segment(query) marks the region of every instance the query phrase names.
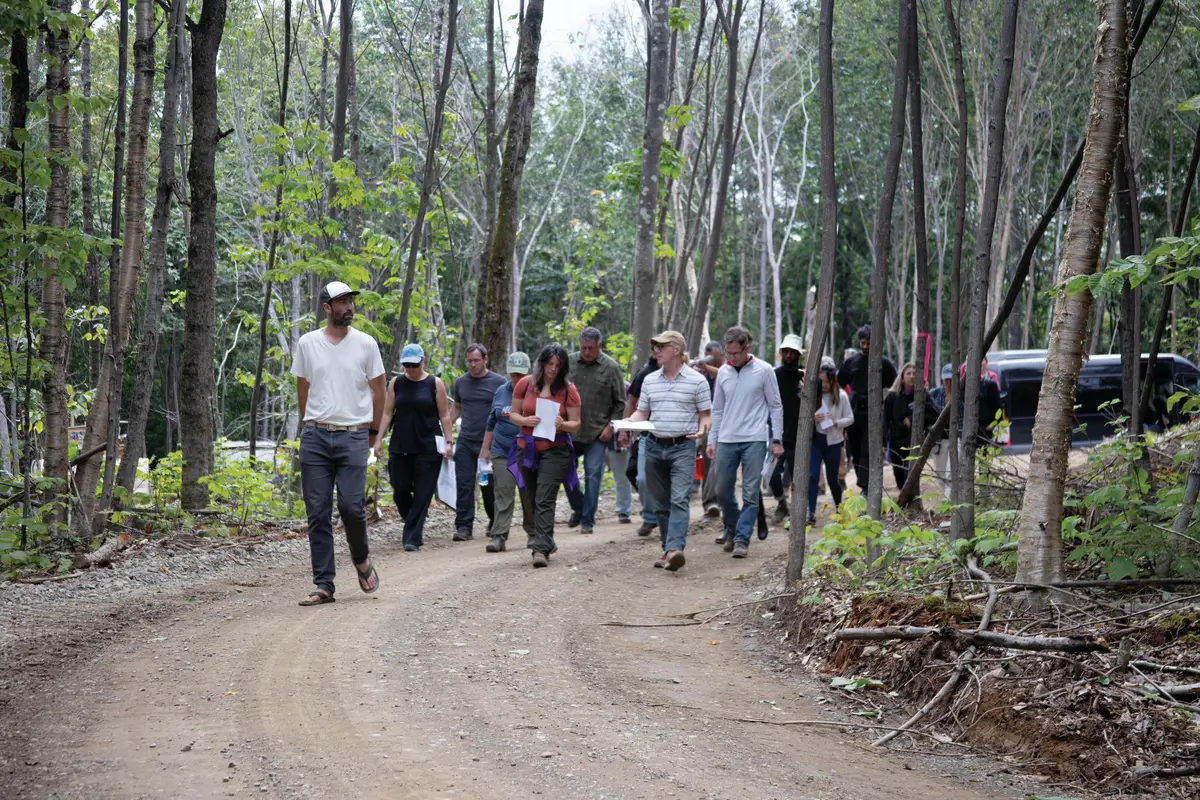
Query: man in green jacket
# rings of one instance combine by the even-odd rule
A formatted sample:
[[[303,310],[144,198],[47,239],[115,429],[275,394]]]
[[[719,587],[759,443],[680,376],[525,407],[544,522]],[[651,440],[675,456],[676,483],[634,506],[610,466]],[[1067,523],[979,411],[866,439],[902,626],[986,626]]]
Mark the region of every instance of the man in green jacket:
[[[593,532],[607,450],[614,445],[615,438],[611,420],[623,418],[626,399],[624,381],[619,363],[601,351],[602,337],[600,330],[589,326],[582,330],[579,337],[580,349],[569,356],[569,375],[581,397],[581,426],[573,440],[576,458],[583,457],[584,477],[579,490],[568,495],[573,512],[568,527],[580,526],[580,532],[587,535]]]

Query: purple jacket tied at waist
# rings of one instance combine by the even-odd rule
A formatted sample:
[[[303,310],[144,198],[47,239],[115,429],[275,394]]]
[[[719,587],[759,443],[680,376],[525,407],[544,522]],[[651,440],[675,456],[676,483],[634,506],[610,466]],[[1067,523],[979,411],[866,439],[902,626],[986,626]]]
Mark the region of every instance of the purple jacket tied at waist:
[[[525,485],[520,466],[532,471],[537,471],[539,455],[536,451],[534,437],[518,433],[509,449],[507,460],[507,469],[513,475],[519,489],[524,489]],[[568,433],[559,433],[554,441],[566,446],[571,454],[570,465],[563,479],[563,484],[569,493],[576,491],[580,485],[572,439]],[[522,454],[519,459],[518,453]]]

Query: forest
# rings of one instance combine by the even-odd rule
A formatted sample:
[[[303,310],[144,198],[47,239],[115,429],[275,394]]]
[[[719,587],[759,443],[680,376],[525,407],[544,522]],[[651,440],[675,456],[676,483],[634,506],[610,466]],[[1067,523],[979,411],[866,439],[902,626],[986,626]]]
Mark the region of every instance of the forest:
[[[802,417],[816,410],[818,364],[858,347],[857,330],[872,325],[870,402],[882,405],[881,359],[918,365],[909,479],[885,491],[882,421],[871,420],[871,488],[805,535],[806,480],[795,481],[785,577],[799,631],[832,625],[828,599],[840,592],[972,582],[987,610],[949,637],[968,647],[921,699],[958,702],[978,646],[1105,654],[1133,629],[1110,622],[1151,612],[1164,647],[1200,636],[1193,598],[1172,592],[1200,581],[1200,541],[1193,513],[1200,490],[1200,395],[1186,387],[1156,397],[1155,360],[1200,358],[1200,5],[1184,0],[615,0],[552,49],[542,39],[565,0],[1,0],[2,82],[0,89],[0,299],[0,575],[29,582],[63,579],[138,541],[185,531],[223,540],[304,515],[296,480],[297,397],[289,366],[300,336],[324,324],[319,289],[335,278],[361,291],[356,325],[378,340],[389,376],[406,342],[419,342],[447,385],[464,372],[467,344],[483,342],[497,367],[508,353],[576,343],[583,327],[596,326],[629,379],[647,360],[653,333],[680,330],[694,359],[731,325],[752,331],[755,355],[776,363],[784,336],[798,334],[806,347]],[[1046,351],[1029,455],[975,443],[980,389],[972,379],[990,352]],[[1076,609],[1097,638],[1053,639],[1047,627],[1023,637],[988,630],[998,595],[992,573],[1037,616],[1086,585],[1097,592]],[[1112,436],[1091,450],[1072,450],[1078,378],[1090,357],[1118,358],[1120,385],[1104,407]],[[847,641],[914,640],[934,629],[857,614],[827,659],[848,665]],[[921,468],[943,436],[949,440],[952,491],[943,499]],[[943,364],[955,365],[945,408],[935,419],[922,410]],[[1195,724],[1197,694],[1161,690],[1149,692]],[[1197,773],[1182,735],[1159,774]],[[1121,581],[1137,595],[1121,606],[1095,599]],[[945,586],[936,626],[951,625],[955,586]],[[796,450],[807,464],[812,432],[801,425]],[[1084,669],[1128,669],[1129,655]]]

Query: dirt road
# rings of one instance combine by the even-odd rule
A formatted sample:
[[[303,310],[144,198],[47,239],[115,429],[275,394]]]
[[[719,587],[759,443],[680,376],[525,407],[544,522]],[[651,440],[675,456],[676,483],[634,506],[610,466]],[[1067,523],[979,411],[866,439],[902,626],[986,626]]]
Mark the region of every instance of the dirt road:
[[[733,561],[707,538],[690,543],[687,566],[678,575],[651,568],[656,542],[638,539],[629,525],[601,524],[591,537],[560,529],[560,552],[547,570],[532,570],[525,550],[486,555],[482,543],[436,543],[418,555],[399,552],[394,535],[374,537],[382,588],[373,596],[362,595],[343,571],[337,604],[307,610],[295,604],[306,588],[304,561],[298,557],[260,572],[252,586],[218,583],[178,599],[155,621],[132,626],[88,658],[44,683],[30,715],[6,714],[4,797],[123,798],[311,797],[626,798],[975,798],[1013,796],[969,788],[956,760],[937,769],[897,754],[867,752],[845,729],[746,724],[735,718],[839,718],[807,697],[818,684],[759,665],[741,625],[716,623],[689,627],[602,627],[601,621],[663,621],[666,616],[744,600],[751,575],[787,544],[778,532],[743,561]]]

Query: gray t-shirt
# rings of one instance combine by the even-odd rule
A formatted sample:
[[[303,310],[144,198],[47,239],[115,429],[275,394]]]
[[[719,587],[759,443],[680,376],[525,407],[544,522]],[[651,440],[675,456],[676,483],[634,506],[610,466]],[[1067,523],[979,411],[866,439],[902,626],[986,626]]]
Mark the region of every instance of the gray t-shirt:
[[[486,431],[486,425],[496,390],[508,382],[504,377],[489,370],[482,378],[473,378],[468,372],[455,380],[453,387],[453,400],[461,406],[461,423],[459,436],[462,440],[478,443],[482,442]]]

